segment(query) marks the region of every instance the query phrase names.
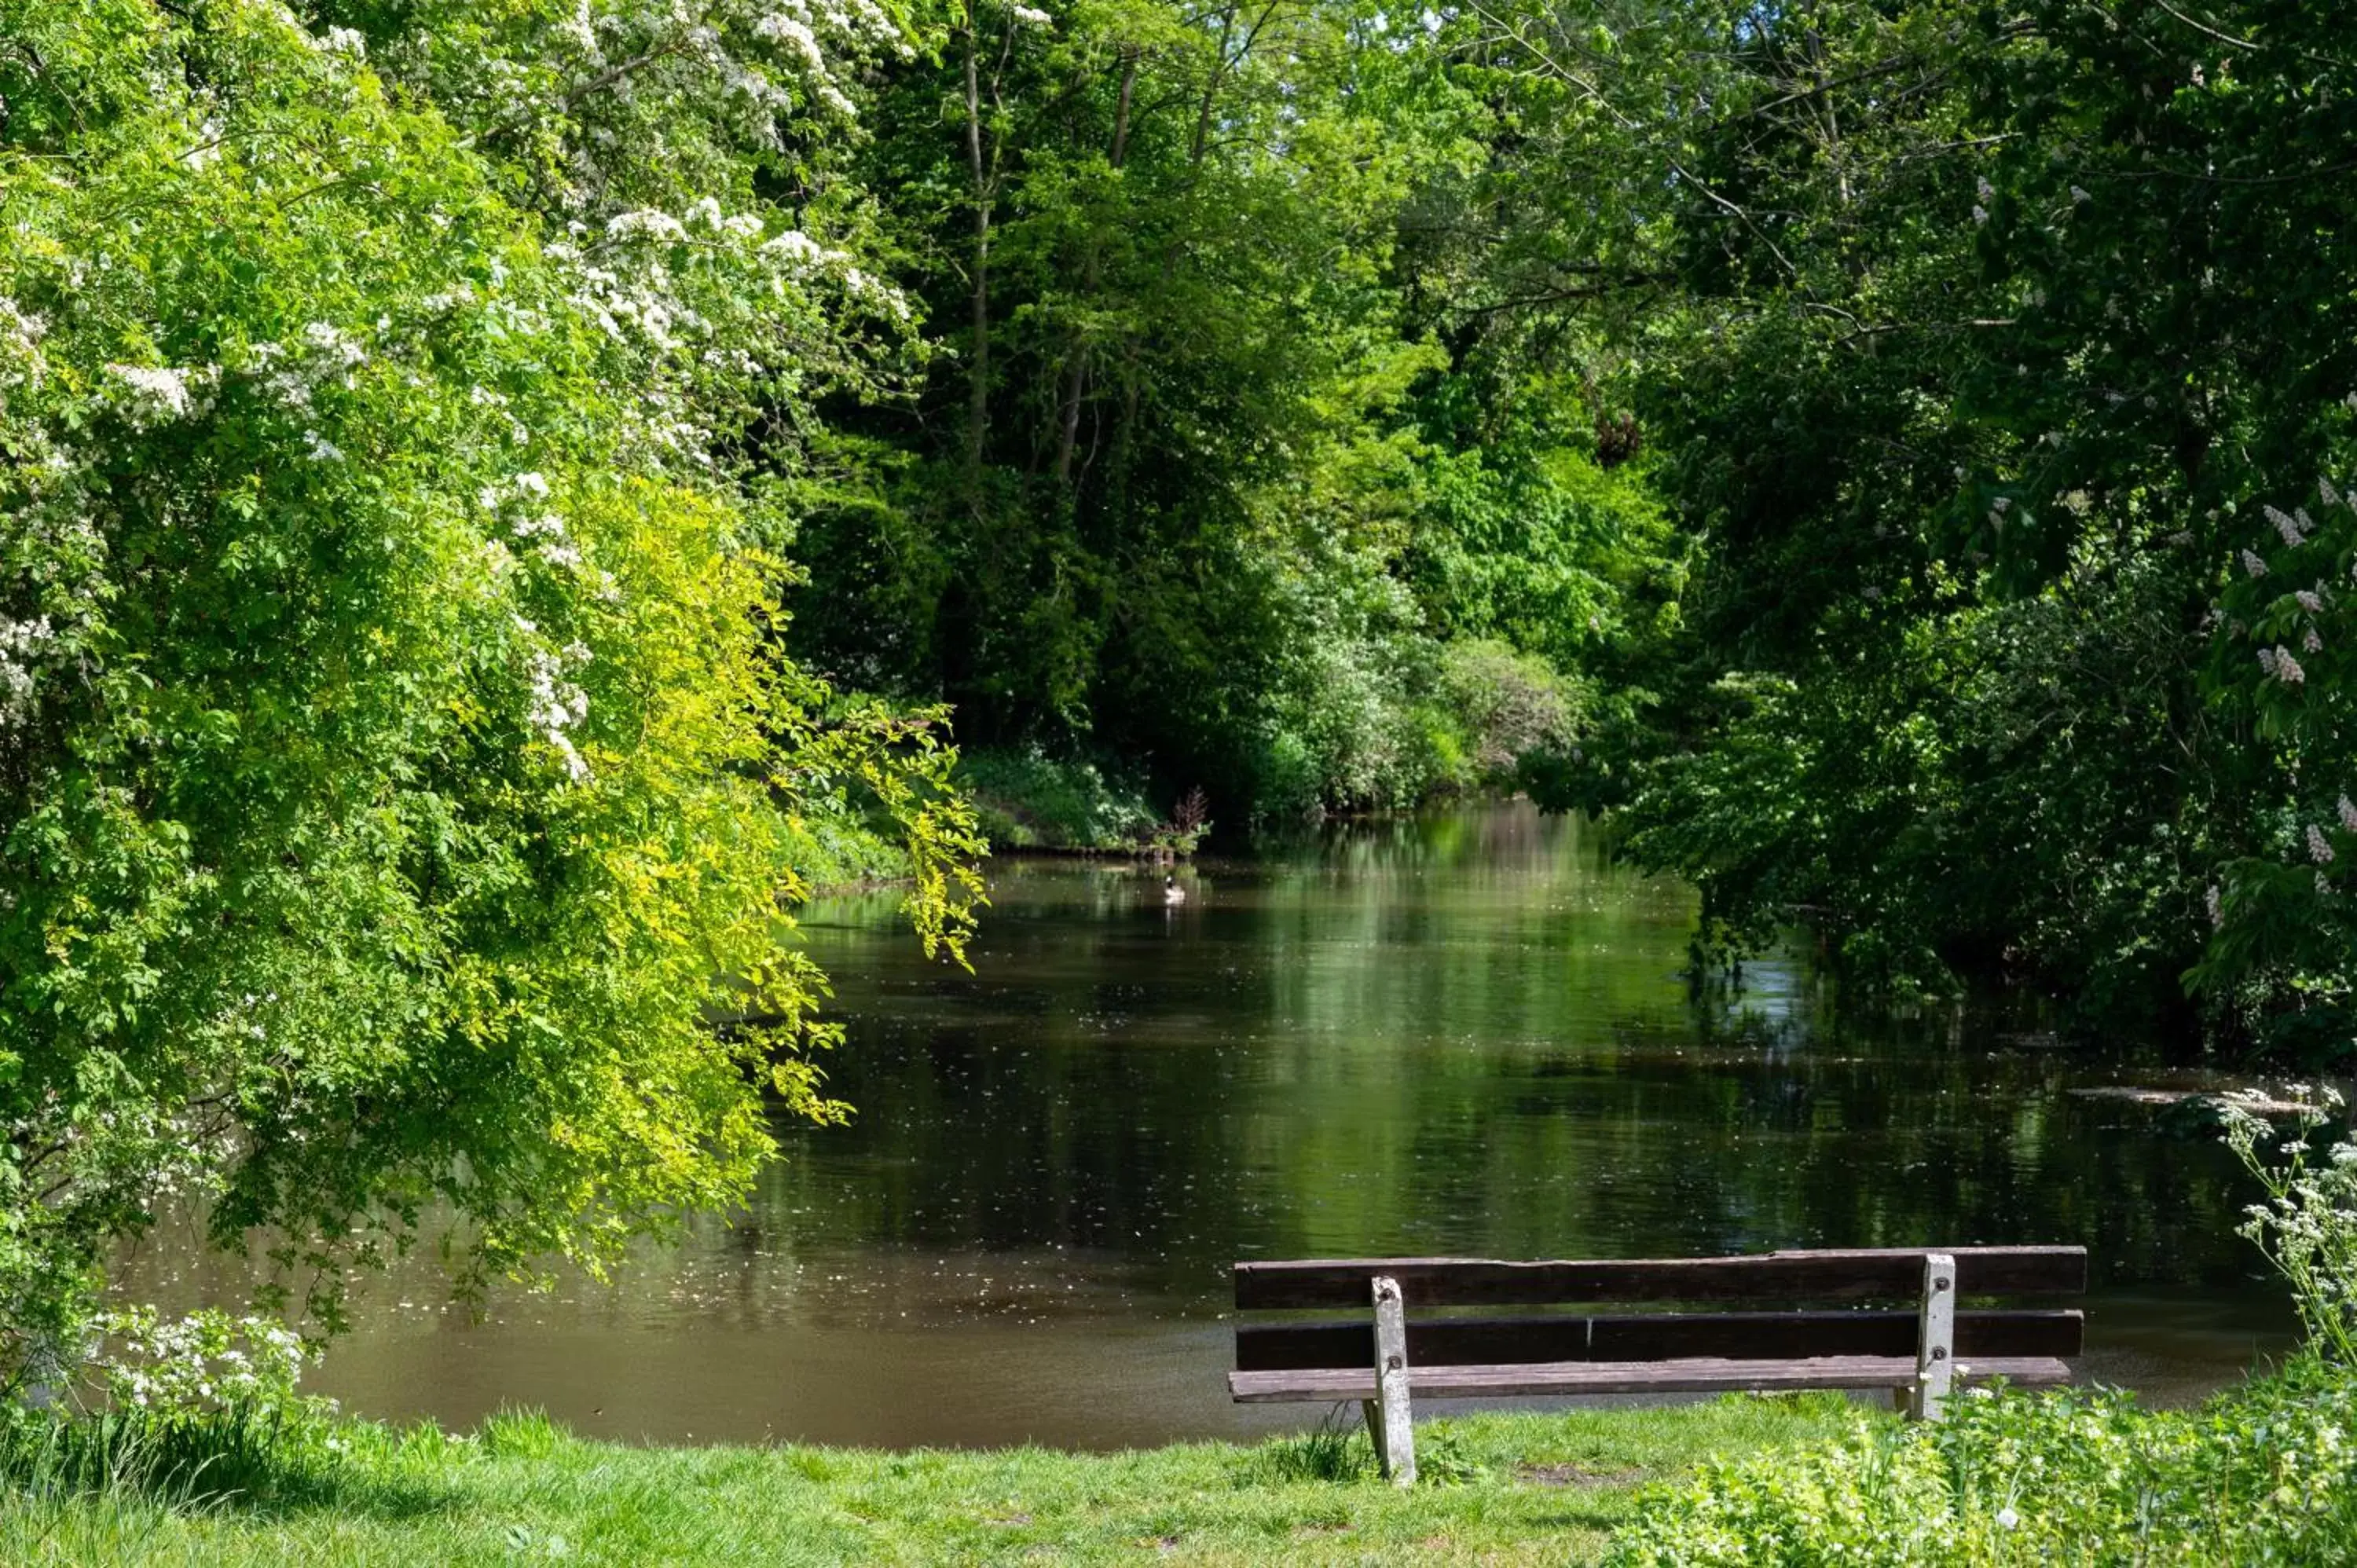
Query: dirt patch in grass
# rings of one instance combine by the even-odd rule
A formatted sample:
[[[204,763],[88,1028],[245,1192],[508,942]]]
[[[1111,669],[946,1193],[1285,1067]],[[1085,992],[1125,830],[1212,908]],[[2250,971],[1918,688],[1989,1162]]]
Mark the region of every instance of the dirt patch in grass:
[[[1603,1469],[1592,1469],[1574,1463],[1526,1465],[1517,1467],[1516,1477],[1524,1485],[1545,1487],[1590,1489],[1623,1487],[1635,1480],[1642,1472],[1635,1467]]]

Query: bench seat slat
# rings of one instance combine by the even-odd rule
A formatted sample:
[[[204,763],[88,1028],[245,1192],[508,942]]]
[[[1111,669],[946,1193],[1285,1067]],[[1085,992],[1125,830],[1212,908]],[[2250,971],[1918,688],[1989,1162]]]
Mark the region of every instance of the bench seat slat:
[[[1373,1276],[1398,1279],[1411,1311],[1419,1307],[1652,1301],[1720,1301],[1907,1299],[1921,1294],[1923,1249],[1902,1249],[1793,1251],[1726,1258],[1533,1262],[1427,1258],[1250,1262],[1234,1264],[1234,1301],[1240,1310],[1356,1307],[1364,1304]],[[1959,1294],[1966,1295],[2072,1295],[2083,1294],[2087,1281],[2086,1250],[2073,1245],[1940,1249],[1956,1257]]]
[[[1878,1391],[1912,1384],[1917,1371],[1913,1357],[1836,1357],[1782,1360],[1739,1360],[1698,1358],[1665,1362],[1574,1362],[1409,1368],[1410,1392],[1417,1397],[1468,1398],[1826,1389]],[[1371,1368],[1230,1372],[1229,1382],[1233,1402],[1252,1403],[1367,1400],[1375,1397],[1375,1377]],[[2068,1365],[2053,1358],[2000,1358],[1956,1363],[1959,1381],[1976,1381],[2002,1376],[2018,1386],[2070,1382]]]
[[[1415,1366],[1581,1361],[1636,1361],[1706,1356],[1749,1359],[1842,1356],[1912,1356],[1921,1324],[1914,1311],[1842,1310],[1838,1311],[1437,1318],[1411,1319],[1407,1326],[1407,1359]],[[1251,1371],[1370,1366],[1375,1356],[1372,1326],[1361,1322],[1244,1324],[1234,1329],[1235,1367]],[[2083,1318],[2075,1308],[2029,1311],[1967,1311],[1956,1315],[1956,1352],[1961,1357],[2072,1357],[2082,1353]]]

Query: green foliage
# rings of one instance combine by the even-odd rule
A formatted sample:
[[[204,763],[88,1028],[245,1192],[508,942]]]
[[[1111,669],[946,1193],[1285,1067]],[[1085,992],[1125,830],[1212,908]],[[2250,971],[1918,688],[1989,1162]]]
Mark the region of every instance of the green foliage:
[[[1441,650],[1436,693],[1442,720],[1455,726],[1460,760],[1458,784],[1510,784],[1523,757],[1571,746],[1578,731],[1584,695],[1542,656],[1519,651],[1511,644],[1485,639],[1449,642]]]
[[[973,802],[984,832],[994,844],[1005,848],[1044,848],[1124,851],[1149,844],[1161,821],[1139,787],[1110,779],[1092,762],[1055,760],[1035,748],[1023,750],[969,750],[961,757],[956,777],[958,787]]]
[[[1593,719],[1577,755],[1546,757],[1535,779],[1553,799],[1632,806],[1632,853],[1701,882],[1717,938],[1737,948],[1802,918],[1850,974],[1885,989],[1948,991],[1974,973],[2030,979],[2090,1015],[2205,1018],[2214,1034],[2323,1059],[2357,1039],[2343,897],[2333,877],[2348,754],[2338,617],[2353,547],[2337,479],[2351,441],[2351,246],[2322,194],[2352,126],[2338,9],[2311,0],[2243,0],[2201,12],[2040,2],[2007,9],[1835,3],[1761,15],[1721,7],[1511,6],[1467,23],[1463,48],[1534,132],[1455,199],[1491,220],[1492,245],[1436,247],[1463,296],[1486,301],[1467,364],[1488,371],[1471,408],[1511,411],[1550,352],[1584,355],[1598,412],[1630,411],[1645,475],[1701,550],[1674,626],[1641,663],[1582,667],[1648,699]],[[1632,428],[1598,424],[1598,461]]]
[[[1393,805],[1509,773],[1447,709],[1443,646],[1484,638],[1549,660],[1535,685],[1577,684],[1585,655],[1657,617],[1683,551],[1637,478],[1598,467],[1584,408],[1534,382],[1512,412],[1485,421],[1465,407],[1483,393],[1447,341],[1455,301],[1425,259],[1427,191],[1479,163],[1494,109],[1451,74],[1435,46],[1366,5],[1307,4],[1184,15],[1155,4],[1038,10],[978,0],[953,12],[939,59],[885,74],[856,162],[922,322],[921,368],[894,398],[847,410],[792,475],[792,551],[813,575],[796,604],[795,647],[815,665],[870,687],[952,702],[970,745],[1123,757],[1165,791],[1202,781],[1231,820]]]
[[[2137,1563],[2159,1561],[2307,1563],[2346,1561],[2357,1549],[2357,1450],[2347,1439],[2357,1412],[2357,1358],[2351,1330],[2357,1296],[2357,1144],[2341,1142],[2318,1164],[2307,1142],[2340,1101],[2331,1095],[2298,1101],[2288,1137],[2237,1096],[2223,1101],[2225,1140],[2268,1195],[2241,1229],[2289,1282],[2309,1339],[2286,1368],[2216,1396],[2198,1412],[2144,1412],[2124,1391],[2064,1390],[2034,1396],[1969,1388],[1948,1402],[1945,1421],[1891,1432],[1860,1424],[1842,1442],[1803,1455],[1709,1465],[1690,1483],[1656,1492],[1606,1559],[1614,1564],[2023,1563]]]
[[[1844,1441],[1803,1455],[1706,1466],[1693,1482],[1657,1493],[1605,1558],[1614,1565],[1807,1564],[1856,1562],[1894,1564],[2137,1563],[2159,1561],[2307,1563],[2344,1561],[2357,1546],[2357,1511],[2350,1489],[2357,1466],[2345,1434],[2357,1412],[2357,1382],[2345,1370],[2306,1362],[2218,1397],[2198,1412],[2145,1412],[2117,1391],[1959,1398],[1947,1422],[1894,1431],[1861,1426]]]
[[[231,0],[168,10],[127,1],[101,6],[0,5],[0,736],[1,1294],[11,1369],[71,1344],[107,1247],[193,1194],[225,1246],[262,1231],[330,1326],[344,1268],[408,1245],[431,1215],[457,1245],[461,1287],[556,1254],[601,1269],[630,1238],[735,1200],[772,1150],[770,1112],[833,1116],[813,1060],[823,977],[780,942],[784,908],[807,886],[797,820],[852,793],[897,824],[917,875],[909,908],[926,941],[956,954],[974,898],[971,819],[950,789],[937,714],[845,706],[777,654],[781,565],[751,547],[736,484],[707,460],[710,418],[790,392],[760,369],[818,293],[765,225],[709,211],[547,243],[496,166],[431,105],[387,89],[356,33],[312,34],[277,5]],[[728,318],[694,306],[720,295],[780,302]]]
[[[1804,1455],[1706,1466],[1692,1483],[1658,1493],[1613,1544],[1607,1563],[2334,1563],[2357,1548],[2348,1422],[2357,1415],[2357,1384],[2345,1371],[2304,1362],[2216,1398],[2197,1412],[2141,1409],[2119,1391],[1959,1398],[1946,1422],[1889,1432],[1863,1426],[1837,1444]]]

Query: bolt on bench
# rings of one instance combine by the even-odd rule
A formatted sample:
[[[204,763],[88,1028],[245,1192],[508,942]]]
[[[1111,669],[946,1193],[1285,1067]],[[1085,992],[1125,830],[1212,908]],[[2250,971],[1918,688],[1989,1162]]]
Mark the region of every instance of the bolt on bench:
[[[1954,1380],[2003,1378],[2018,1386],[2065,1383],[2083,1343],[2083,1313],[2062,1306],[1958,1309],[1962,1297],[2051,1300],[2083,1295],[2088,1270],[2083,1247],[1790,1251],[1725,1258],[1577,1262],[1398,1259],[1238,1262],[1232,1271],[1238,1312],[1372,1308],[1371,1318],[1344,1322],[1238,1322],[1230,1391],[1236,1402],[1361,1401],[1383,1472],[1402,1486],[1414,1481],[1412,1399],[1888,1388],[1912,1417],[1936,1420]],[[1566,1309],[1630,1304],[1733,1304],[1736,1311],[1645,1311],[1607,1316]],[[1434,1316],[1407,1320],[1409,1303],[1419,1308],[1550,1307],[1544,1316]]]

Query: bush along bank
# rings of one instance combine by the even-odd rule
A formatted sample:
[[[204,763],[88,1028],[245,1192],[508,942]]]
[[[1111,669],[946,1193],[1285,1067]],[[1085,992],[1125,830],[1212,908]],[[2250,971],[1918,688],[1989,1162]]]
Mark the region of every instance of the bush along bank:
[[[1155,808],[1144,783],[1085,759],[1055,758],[1037,749],[985,749],[966,752],[958,764],[954,781],[972,805],[981,830],[994,849],[1176,857],[1192,854],[1211,827],[1203,790],[1192,789],[1178,796],[1167,815]]]
[[[1708,1463],[1688,1479],[1652,1493],[1606,1557],[1617,1568],[1697,1565],[1937,1564],[2348,1563],[2357,1558],[2357,1145],[2341,1142],[2318,1162],[2309,1140],[2338,1100],[2309,1102],[2288,1139],[2245,1107],[2229,1105],[2225,1135],[2266,1192],[2243,1229],[2290,1283],[2308,1337],[2284,1368],[2219,1394],[2198,1412],[2148,1412],[2116,1390],[2061,1390],[2036,1396],[1975,1391],[1954,1401],[1946,1423],[1903,1427],[1860,1418],[1840,1440],[1820,1448]]]

